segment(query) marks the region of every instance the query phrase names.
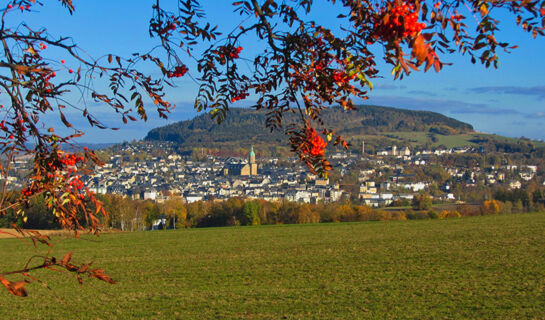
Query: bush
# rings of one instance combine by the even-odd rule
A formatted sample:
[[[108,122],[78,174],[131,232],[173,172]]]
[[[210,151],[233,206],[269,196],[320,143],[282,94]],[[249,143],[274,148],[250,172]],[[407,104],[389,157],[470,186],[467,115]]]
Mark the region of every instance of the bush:
[[[450,211],[444,210],[444,212],[443,210],[439,216],[441,219],[450,218],[460,218],[461,216],[461,214],[457,211]]]
[[[480,208],[481,211],[481,215],[498,214],[500,213],[501,207],[501,202],[497,200],[487,200],[482,203],[482,204]]]
[[[404,211],[375,211],[376,215],[376,219],[377,221],[382,220],[407,220],[406,212]]]
[[[430,210],[429,212],[428,210],[428,214],[427,212],[429,218],[432,219],[437,219],[439,218],[439,214],[434,210]]]
[[[416,211],[408,210],[406,214],[406,218],[410,220],[417,220],[428,219],[429,217],[427,212],[425,211]]]
[[[475,206],[471,205],[459,205],[458,207],[457,205],[457,210],[461,215],[462,216],[476,216],[481,215],[480,207]]]

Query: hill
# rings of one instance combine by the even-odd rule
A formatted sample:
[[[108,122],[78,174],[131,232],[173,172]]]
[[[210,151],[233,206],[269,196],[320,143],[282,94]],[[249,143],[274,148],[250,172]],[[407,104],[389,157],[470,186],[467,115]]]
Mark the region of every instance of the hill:
[[[236,148],[246,148],[251,143],[273,153],[281,152],[286,150],[286,139],[282,132],[271,132],[265,128],[266,112],[250,109],[232,108],[224,122],[218,125],[208,114],[202,114],[191,120],[182,121],[162,127],[156,128],[150,131],[145,138],[146,141],[168,141],[176,143],[184,150],[191,150],[199,148],[231,150],[236,153]],[[389,132],[423,132],[435,135],[469,134],[473,132],[472,126],[452,118],[434,112],[409,110],[377,106],[360,106],[354,111],[346,111],[339,107],[326,108],[323,112],[323,118],[327,126],[334,129],[355,145],[367,137],[371,140],[371,145],[375,144],[373,137],[377,135],[383,137]],[[284,118],[284,124],[289,124],[295,117],[290,114]]]

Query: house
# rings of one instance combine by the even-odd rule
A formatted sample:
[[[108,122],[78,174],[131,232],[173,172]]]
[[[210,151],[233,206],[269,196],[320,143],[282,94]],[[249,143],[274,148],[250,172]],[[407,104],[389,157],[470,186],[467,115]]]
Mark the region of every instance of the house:
[[[156,200],[158,196],[158,194],[156,190],[154,189],[151,189],[144,191],[143,196],[142,198],[145,200]]]
[[[187,203],[191,203],[203,200],[203,195],[199,195],[194,193],[190,193],[184,196],[184,197]]]
[[[512,189],[520,189],[522,185],[520,181],[514,180],[509,182],[509,188]]]

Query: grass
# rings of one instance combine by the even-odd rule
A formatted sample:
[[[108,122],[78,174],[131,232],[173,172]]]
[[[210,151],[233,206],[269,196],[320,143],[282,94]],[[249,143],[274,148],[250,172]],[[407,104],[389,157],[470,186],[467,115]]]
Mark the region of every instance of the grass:
[[[97,266],[103,267],[119,282],[115,286],[88,279],[81,287],[74,279],[52,272],[40,272],[38,276],[52,286],[51,291],[36,283],[28,285],[30,296],[26,298],[13,297],[5,292],[0,293],[0,318],[9,319],[254,319],[545,319],[545,214],[521,214],[441,220],[221,228],[106,234],[92,241],[59,238],[55,251],[61,256],[65,251],[74,251],[73,259],[84,262],[93,260]],[[15,239],[0,240],[2,247],[1,271],[16,268],[32,251]]]
[[[437,141],[430,144],[434,147],[442,145],[448,148],[477,146],[479,145],[470,140],[488,139],[493,138],[500,142],[512,143],[516,143],[520,141],[520,139],[500,136],[498,135],[474,132],[465,134],[445,135],[435,134]],[[385,132],[384,135],[391,138],[403,140],[415,143],[419,145],[423,145],[427,142],[430,142],[428,132]],[[534,143],[536,147],[541,147],[545,146],[545,143],[535,140],[531,142]]]
[[[445,135],[435,134],[437,141],[431,144],[435,147],[442,145],[448,148],[471,146],[475,146],[477,145],[469,140],[481,137],[483,135],[479,134],[471,133],[473,134],[467,134]],[[386,135],[400,139],[410,141],[422,145],[429,141],[428,132],[387,132]]]

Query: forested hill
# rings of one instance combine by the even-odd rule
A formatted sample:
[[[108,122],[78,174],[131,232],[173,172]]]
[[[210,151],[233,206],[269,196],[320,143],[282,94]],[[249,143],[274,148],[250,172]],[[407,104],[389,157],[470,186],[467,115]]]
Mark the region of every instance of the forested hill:
[[[183,121],[151,130],[144,139],[148,141],[170,141],[179,144],[183,149],[239,147],[246,146],[251,143],[258,145],[285,145],[286,137],[280,132],[270,132],[265,126],[266,113],[262,111],[256,111],[252,109],[232,108],[223,123],[219,125],[207,114],[200,115],[191,120]],[[376,106],[360,106],[357,111],[346,111],[339,107],[326,108],[323,112],[323,117],[328,127],[332,128],[347,138],[365,135],[373,135],[386,132],[403,131],[412,131],[435,132],[441,134],[451,134],[472,132],[474,128],[470,125],[434,112],[409,110]],[[288,115],[283,121],[287,124],[294,115]]]

